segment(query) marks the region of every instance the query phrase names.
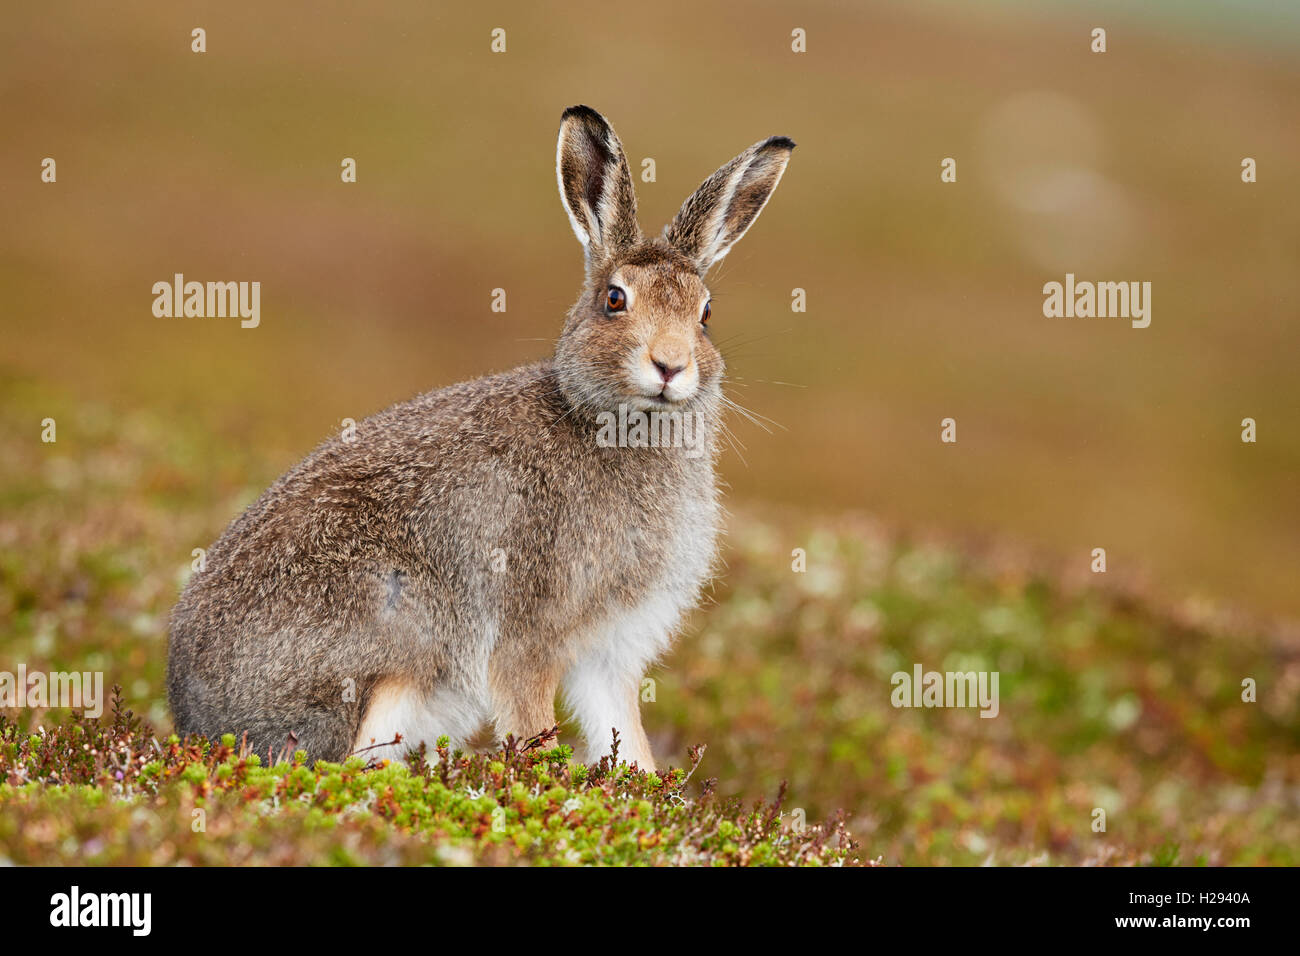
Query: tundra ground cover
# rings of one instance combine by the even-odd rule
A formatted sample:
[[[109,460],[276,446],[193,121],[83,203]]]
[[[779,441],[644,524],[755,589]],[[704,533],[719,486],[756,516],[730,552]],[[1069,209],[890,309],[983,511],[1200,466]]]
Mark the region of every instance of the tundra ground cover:
[[[555,743],[366,769],[364,760],[309,768],[289,754],[272,766],[229,742],[182,742],[170,738],[164,686],[166,616],[193,557],[274,475],[274,466],[229,435],[168,427],[152,412],[120,416],[88,402],[40,400],[17,378],[4,382],[0,443],[7,465],[0,492],[0,670],[100,670],[142,722],[109,710],[97,723],[66,711],[9,712],[0,741],[0,857],[15,862],[342,862],[642,863],[1133,864],[1294,864],[1300,861],[1300,650],[1287,630],[1246,621],[1201,602],[1172,603],[1053,569],[1039,560],[892,532],[864,515],[797,517],[765,506],[736,507],[717,584],[653,679],[642,710],[660,765],[686,768],[653,776],[573,764]],[[942,671],[998,671],[999,716],[983,720],[976,709],[898,709],[891,704],[891,675],[917,666]],[[33,441],[30,426],[48,414],[61,424],[54,444]],[[1241,699],[1247,678],[1256,682],[1257,700]],[[194,830],[194,810],[205,810],[205,829]]]

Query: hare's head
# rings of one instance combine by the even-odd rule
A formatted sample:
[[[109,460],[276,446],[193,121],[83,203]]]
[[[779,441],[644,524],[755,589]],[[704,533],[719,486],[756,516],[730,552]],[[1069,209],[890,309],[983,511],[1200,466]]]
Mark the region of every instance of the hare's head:
[[[720,393],[724,362],[709,338],[710,294],[703,278],[755,221],[781,177],[795,144],[785,137],[773,137],[756,144],[716,171],[689,197],[660,237],[645,239],[638,225],[631,173],[619,139],[604,117],[586,106],[574,106],[563,113],[557,149],[557,175],[562,201],[586,257],[586,280],[582,294],[570,313],[556,350],[555,363],[561,386],[571,404],[597,413],[623,404],[640,411],[686,407],[695,402],[715,400]]]

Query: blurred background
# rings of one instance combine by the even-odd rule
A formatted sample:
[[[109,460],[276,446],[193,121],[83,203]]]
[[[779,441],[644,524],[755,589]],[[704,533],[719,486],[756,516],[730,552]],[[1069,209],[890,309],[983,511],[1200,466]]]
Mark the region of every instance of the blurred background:
[[[733,397],[779,427],[731,423],[745,446],[721,462],[732,505],[774,515],[866,512],[898,529],[1022,544],[1086,575],[1092,548],[1107,548],[1110,579],[1145,583],[1173,599],[1225,603],[1262,617],[1300,617],[1300,380],[1297,376],[1300,228],[1300,8],[1291,2],[891,3],[424,4],[414,3],[20,5],[5,11],[0,69],[0,315],[4,469],[0,534],[12,652],[40,657],[95,631],[103,655],[159,677],[166,614],[189,562],[255,494],[339,426],[420,392],[545,356],[582,279],[582,258],[556,194],[553,149],[561,110],[585,102],[613,121],[636,172],[652,157],[657,181],[637,181],[643,229],[655,233],[702,178],[757,139],[783,133],[799,143],[786,177],[759,222],[712,276],[714,330],[737,382]],[[1152,323],[1144,330],[1118,319],[1044,318],[1042,286],[1071,272],[1080,279],[1151,282]],[[152,285],[180,273],[193,280],[261,281],[261,326],[246,331],[236,319],[154,318]],[[127,692],[163,722],[162,685],[151,677]],[[58,419],[58,445],[39,444],[44,417]],[[957,419],[958,443],[939,442],[944,417]],[[42,158],[57,159],[57,184],[40,182]],[[1107,29],[1107,53],[1091,53],[1091,29]],[[957,183],[939,182],[944,157],[957,159]],[[356,158],[357,183],[339,181],[343,157]],[[1239,440],[1244,417],[1259,423],[1256,445]],[[1257,160],[1258,183],[1241,182],[1242,158]],[[192,28],[206,29],[207,53],[191,53]],[[806,289],[807,312],[791,312],[792,289]],[[506,30],[506,53],[491,53],[492,29]],[[507,290],[507,312],[490,310],[494,288]],[[791,52],[794,29],[806,30],[807,53]]]
[[[658,181],[638,184],[644,229],[657,231],[705,175],[756,139],[779,132],[800,143],[788,174],[759,224],[712,277],[716,335],[728,348],[738,401],[783,425],[769,435],[737,421],[745,453],[722,464],[734,494],[822,510],[856,505],[912,525],[1014,535],[1085,564],[1092,547],[1107,547],[1113,574],[1147,569],[1169,588],[1230,598],[1264,610],[1300,613],[1300,540],[1298,332],[1300,11],[1278,4],[879,3],[747,4],[743,15],[702,5],[517,4],[488,9],[416,3],[286,5],[144,4],[16,9],[7,14],[0,91],[6,118],[0,246],[5,377],[28,377],[38,392],[101,400],[118,416],[143,407],[176,428],[218,430],[264,451],[266,478],[276,475],[333,429],[418,392],[544,356],[581,279],[581,256],[555,194],[553,155],[559,113],[569,103],[590,103],[613,121],[636,168],[653,157]],[[220,320],[153,318],[151,285],[178,272],[195,279],[261,281],[261,328]],[[1044,319],[1041,286],[1065,275],[1153,283],[1151,328],[1105,319]],[[1089,31],[1108,28],[1108,53],[1090,53]],[[939,443],[939,421],[957,419],[958,444]],[[1240,442],[1241,418],[1258,421],[1259,443]],[[1244,156],[1258,160],[1259,183],[1240,182]],[[39,181],[43,157],[57,159],[57,185]],[[357,159],[358,183],[340,182],[342,157]],[[940,184],[942,158],[957,159],[958,182]],[[190,52],[192,27],[207,29],[207,53]],[[491,289],[506,288],[508,312],[490,312]],[[506,29],[507,53],[489,52],[494,27]],[[807,54],[790,51],[793,28],[807,30]],[[793,288],[807,290],[807,313],[790,311]]]

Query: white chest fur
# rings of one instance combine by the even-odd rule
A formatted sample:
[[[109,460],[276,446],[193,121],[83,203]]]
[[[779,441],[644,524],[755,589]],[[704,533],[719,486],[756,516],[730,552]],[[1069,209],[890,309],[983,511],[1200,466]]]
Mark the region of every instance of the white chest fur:
[[[612,607],[608,616],[580,639],[578,657],[562,681],[564,698],[580,725],[588,747],[585,760],[592,761],[611,751],[611,727],[620,731],[620,758],[637,762],[643,768],[654,767],[649,745],[641,727],[639,705],[645,671],[668,647],[686,611],[695,604],[713,565],[719,512],[715,496],[710,494],[684,506],[677,520],[670,561],[661,580],[654,584],[635,607]]]
[[[695,604],[712,568],[720,514],[715,493],[685,497],[672,524],[669,558],[660,577],[644,591],[636,606],[611,605],[606,616],[584,633],[573,635],[574,660],[563,679],[562,692],[589,745],[584,759],[593,760],[610,751],[611,727],[621,733],[621,758],[634,761],[645,769],[654,766],[649,746],[641,727],[639,709],[642,680],[648,667],[666,651],[685,613]],[[479,644],[483,652],[472,667],[457,673],[456,677],[430,694],[400,681],[385,681],[375,689],[354,749],[385,745],[400,733],[404,741],[399,746],[382,746],[366,751],[366,757],[400,758],[407,749],[424,741],[431,749],[438,736],[447,734],[456,746],[473,737],[493,712],[486,667],[493,640]]]

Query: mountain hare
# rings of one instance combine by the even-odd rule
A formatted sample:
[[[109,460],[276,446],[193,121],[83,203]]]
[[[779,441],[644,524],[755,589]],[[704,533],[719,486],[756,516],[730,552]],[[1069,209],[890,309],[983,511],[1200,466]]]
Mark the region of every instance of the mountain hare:
[[[168,671],[169,699],[179,733],[244,735],[257,753],[301,747],[312,758],[339,760],[351,753],[396,757],[443,734],[463,743],[491,719],[497,735],[530,736],[552,728],[557,689],[573,711],[593,760],[610,751],[613,728],[620,734],[620,757],[650,770],[654,760],[639,717],[640,681],[710,576],[720,512],[714,474],[724,364],[707,331],[711,298],[702,277],[753,224],[783,174],[795,143],[777,136],[753,145],[704,181],[658,238],[645,238],[638,228],[632,178],[620,141],[600,113],[577,105],[564,112],[558,137],[557,174],[561,199],[585,255],[585,282],[549,360],[431,392],[367,418],[348,439],[334,436],[276,482],[226,530],[185,589],[171,619]],[[683,421],[694,421],[698,442],[653,440],[687,433]]]

